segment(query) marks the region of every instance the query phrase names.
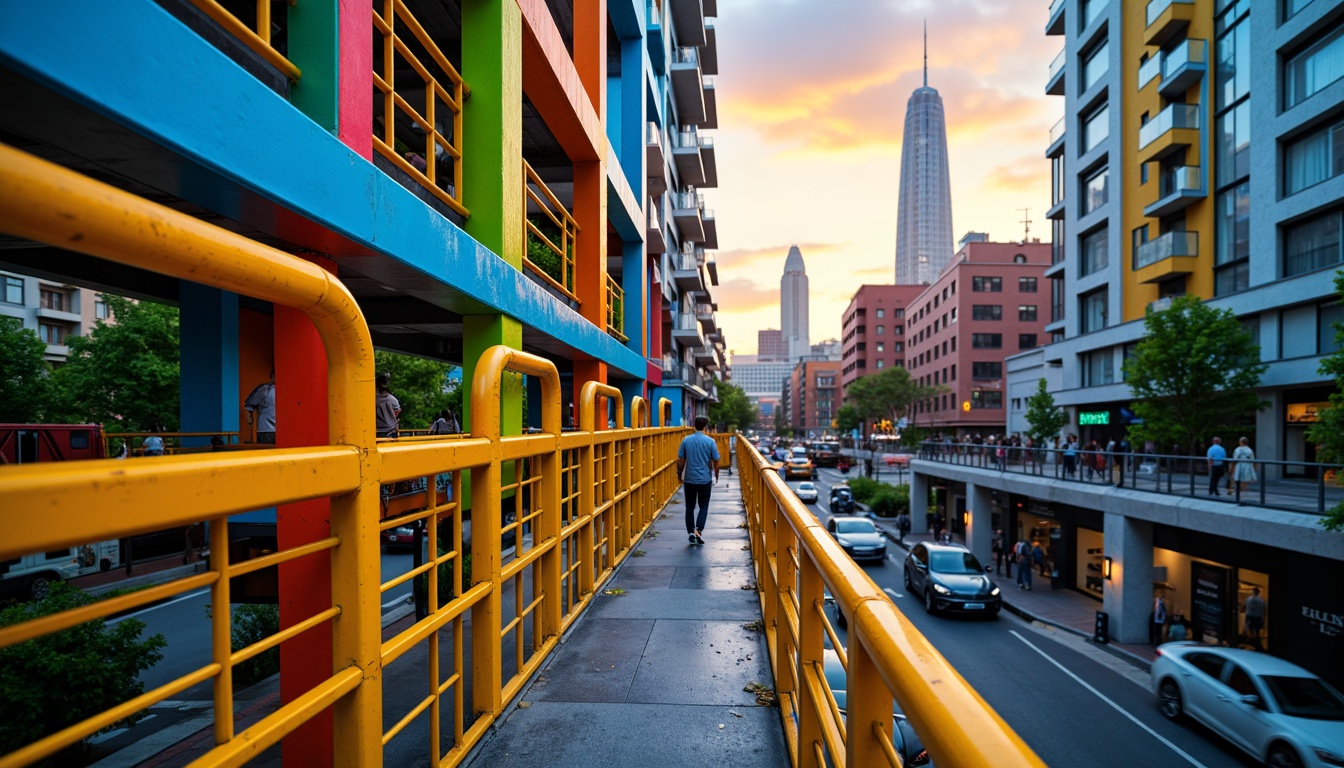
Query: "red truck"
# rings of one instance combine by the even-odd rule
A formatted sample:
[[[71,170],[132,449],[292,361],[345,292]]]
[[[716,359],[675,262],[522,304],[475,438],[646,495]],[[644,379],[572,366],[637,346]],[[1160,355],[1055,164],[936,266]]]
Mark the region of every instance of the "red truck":
[[[0,465],[105,458],[101,424],[0,424]]]

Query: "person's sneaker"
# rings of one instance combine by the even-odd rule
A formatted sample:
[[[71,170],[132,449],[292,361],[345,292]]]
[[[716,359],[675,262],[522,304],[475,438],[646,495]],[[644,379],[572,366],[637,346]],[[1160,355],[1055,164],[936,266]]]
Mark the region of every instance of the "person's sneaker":
[[[695,541],[699,544],[705,544],[703,537],[701,535],[700,531],[697,530],[693,537]]]
[[[692,533],[688,535],[688,541],[691,543],[696,543],[697,538],[695,534],[693,533]]]

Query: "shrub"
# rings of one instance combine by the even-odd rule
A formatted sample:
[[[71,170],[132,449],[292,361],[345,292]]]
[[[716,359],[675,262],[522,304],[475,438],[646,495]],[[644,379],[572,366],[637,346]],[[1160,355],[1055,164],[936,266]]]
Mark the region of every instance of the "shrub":
[[[279,606],[267,604],[245,604],[237,607],[232,613],[231,649],[235,652],[275,634],[280,628]],[[234,685],[241,687],[263,680],[279,672],[280,668],[279,646],[268,649],[233,668]]]
[[[881,517],[893,517],[899,514],[902,506],[895,488],[888,486],[878,490],[871,498],[869,504],[871,512],[875,515]]]
[[[865,477],[856,477],[848,480],[848,484],[856,501],[867,504],[872,497],[882,488],[889,488],[890,486],[884,483]]]
[[[143,640],[139,639],[145,623],[128,618],[110,627],[100,618],[65,630],[0,650],[0,754],[6,754],[141,694],[144,686],[137,676],[162,659],[166,641],[159,633]],[[0,628],[96,602],[94,598],[74,587],[60,582],[52,584],[45,599],[0,610]],[[138,713],[127,720],[132,724],[142,716]],[[74,749],[82,753],[83,747],[78,745]]]

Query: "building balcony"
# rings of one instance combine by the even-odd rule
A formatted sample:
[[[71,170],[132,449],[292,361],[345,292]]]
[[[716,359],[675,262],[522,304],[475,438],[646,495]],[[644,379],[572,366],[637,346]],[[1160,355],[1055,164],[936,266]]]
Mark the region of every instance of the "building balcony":
[[[1067,0],[1053,0],[1049,6],[1048,21],[1045,30],[1045,34],[1049,36],[1056,36],[1065,35],[1064,8]]]
[[[714,76],[703,76],[703,96],[705,115],[704,121],[700,123],[701,127],[709,129],[718,129],[717,116],[717,107],[715,81]]]
[[[703,0],[702,4],[704,16],[708,18],[711,17],[717,17],[717,0]]]
[[[656,73],[660,75],[665,74],[664,56],[665,44],[663,22],[663,9],[659,3],[647,3],[647,24],[646,45],[650,60]]]
[[[673,194],[673,218],[679,230],[683,242],[692,243],[698,243],[703,242],[705,237],[702,219],[703,201],[699,195],[693,192],[681,192]]]
[[[650,204],[646,234],[646,251],[650,254],[660,254],[666,252],[666,241],[658,219],[657,207]]]
[[[1194,0],[1151,0],[1146,7],[1146,26],[1142,37],[1144,45],[1161,47],[1186,29],[1195,16],[1196,8]]]
[[[677,35],[677,39],[682,45],[699,47],[706,43],[705,12],[701,0],[669,0],[672,22]]]
[[[1139,151],[1138,162],[1143,163],[1150,162],[1200,143],[1201,107],[1196,104],[1177,104],[1169,105],[1139,129]]]
[[[693,356],[697,363],[706,367],[714,361],[714,352],[712,347],[707,344],[703,346],[694,348],[692,351]]]
[[[83,316],[78,312],[39,306],[36,310],[36,315],[39,319],[56,321],[64,323],[78,324],[84,321]]]
[[[705,260],[705,266],[708,272],[711,283],[714,287],[719,285],[719,276],[718,276],[716,260],[712,254],[707,254]]]
[[[671,69],[673,92],[682,124],[689,125],[702,125],[705,121],[705,107],[703,75],[699,63],[697,48],[683,47],[674,51]]]
[[[1163,311],[1170,308],[1173,302],[1173,297],[1168,296],[1151,302],[1146,305],[1146,312],[1150,314]]]
[[[1166,98],[1180,98],[1192,87],[1200,82],[1207,72],[1207,48],[1206,41],[1199,39],[1191,39],[1183,42],[1169,53],[1162,56],[1162,81],[1158,91]]]
[[[1049,143],[1046,152],[1046,157],[1051,158],[1055,157],[1063,153],[1065,145],[1066,118],[1061,117],[1051,129],[1049,135]]]
[[[1065,216],[1066,210],[1066,199],[1062,197],[1053,203],[1047,210],[1045,215],[1047,219],[1052,220],[1061,219]]]
[[[1062,49],[1049,66],[1047,82],[1045,91],[1047,95],[1063,96],[1065,92],[1065,64],[1067,57],[1067,49]]]
[[[651,176],[657,172],[660,176],[666,161],[662,141],[662,133],[658,125],[651,121],[646,124],[645,140],[646,160],[647,171]]]
[[[701,60],[702,72],[707,75],[718,75],[717,48],[717,38],[714,18],[705,18],[705,25],[706,41],[701,50]],[[712,15],[706,12],[706,16]]]
[[[679,342],[684,346],[693,348],[705,346],[705,341],[699,323],[694,314],[682,312],[674,318],[672,329],[673,340]]]
[[[704,233],[703,242],[703,247],[707,249],[718,249],[719,245],[717,239],[717,228],[715,216],[713,210],[702,210],[702,224]]]
[[[704,303],[696,305],[695,312],[697,319],[701,324],[707,335],[713,336],[717,329],[715,310],[713,304]]]
[[[1162,58],[1160,53],[1151,56],[1140,65],[1138,71],[1138,80],[1137,87],[1140,91],[1151,82],[1162,74]]]
[[[698,261],[693,253],[684,252],[671,255],[673,281],[684,292],[697,292],[705,290],[704,279]]]
[[[684,184],[699,187],[705,185],[706,175],[698,137],[695,128],[673,134],[672,142],[672,155],[677,168],[680,181]]]
[[[704,168],[705,180],[701,186],[708,188],[718,188],[716,153],[713,138],[706,136],[699,136],[698,139],[701,158]]]
[[[1133,257],[1133,270],[1139,283],[1157,283],[1174,276],[1192,274],[1195,270],[1198,259],[1198,232],[1174,231],[1164,234],[1136,248]]]
[[[1199,166],[1182,166],[1166,170],[1159,178],[1159,199],[1144,207],[1144,216],[1158,218],[1164,217],[1183,209],[1194,203],[1207,197],[1207,193],[1202,170]]]

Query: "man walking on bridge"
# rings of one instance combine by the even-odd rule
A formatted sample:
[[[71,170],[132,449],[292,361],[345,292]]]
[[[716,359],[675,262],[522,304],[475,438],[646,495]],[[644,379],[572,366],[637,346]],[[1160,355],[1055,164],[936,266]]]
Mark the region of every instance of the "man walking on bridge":
[[[702,531],[706,524],[711,488],[718,480],[720,455],[716,441],[705,433],[709,420],[704,416],[698,416],[694,422],[695,432],[682,440],[678,452],[678,469],[683,485],[686,507],[686,525],[689,542],[703,544]],[[698,518],[695,513],[697,503],[699,507]]]

